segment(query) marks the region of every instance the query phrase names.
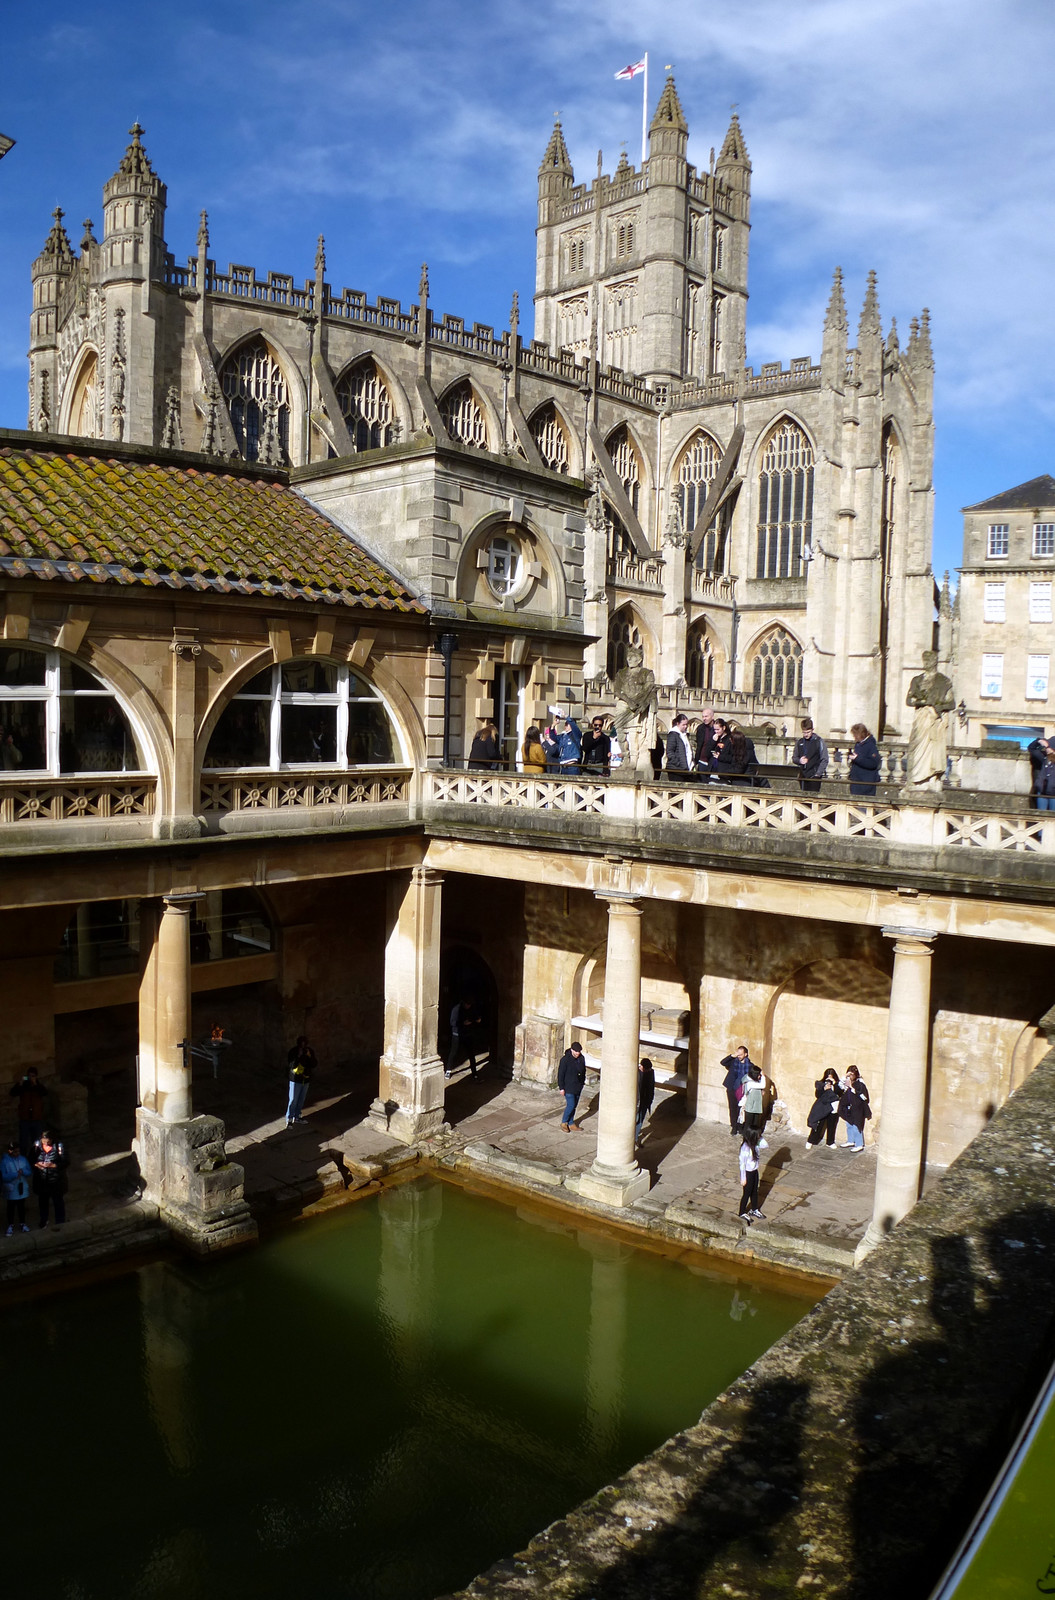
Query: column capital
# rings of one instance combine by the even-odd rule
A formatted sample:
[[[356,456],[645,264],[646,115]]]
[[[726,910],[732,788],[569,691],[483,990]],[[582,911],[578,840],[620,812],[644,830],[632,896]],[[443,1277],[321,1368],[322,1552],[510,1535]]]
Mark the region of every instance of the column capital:
[[[933,930],[893,925],[882,925],[883,936],[895,941],[895,952],[932,955],[933,951],[931,947],[939,935],[938,930]]]
[[[608,903],[609,912],[621,910],[629,914],[641,915],[643,911],[643,906],[641,897],[626,891],[605,889],[595,891],[595,898]]]
[[[431,866],[422,864],[411,868],[411,878],[413,883],[428,886],[441,886],[445,880],[444,874]]]
[[[162,898],[165,909],[173,911],[189,911],[193,906],[206,898],[205,892],[194,890],[192,891],[176,891],[164,894]]]

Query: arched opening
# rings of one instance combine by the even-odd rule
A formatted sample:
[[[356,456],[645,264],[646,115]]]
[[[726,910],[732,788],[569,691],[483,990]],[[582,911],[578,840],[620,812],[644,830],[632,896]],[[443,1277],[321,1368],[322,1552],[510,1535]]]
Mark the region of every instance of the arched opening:
[[[772,432],[763,451],[759,476],[759,502],[755,577],[760,578],[799,578],[805,574],[804,548],[811,543],[814,470],[814,457],[811,444],[803,430],[786,417]]]
[[[500,997],[497,981],[491,967],[481,954],[469,945],[459,944],[444,950],[441,959],[440,994],[439,1047],[445,1061],[449,1059],[451,1040],[451,1016],[455,1006],[467,999],[479,1012],[480,1022],[473,1041],[478,1069],[482,1061],[493,1062],[498,1035]]]
[[[372,357],[365,357],[348,368],[334,388],[355,452],[386,447],[394,442],[395,437],[394,412],[390,391]]]
[[[204,767],[211,769],[353,768],[397,764],[403,755],[396,725],[383,698],[369,682],[347,665],[310,657],[265,668],[233,696],[220,715],[205,752]]]
[[[553,403],[549,402],[537,410],[531,418],[530,425],[535,444],[544,463],[550,469],[566,475],[570,469],[570,445],[564,422]]]
[[[689,688],[706,691],[721,688],[725,662],[724,654],[706,618],[700,617],[692,624],[687,633],[686,648],[685,681]]]
[[[702,514],[710,487],[717,474],[721,453],[716,441],[700,430],[689,441],[680,455],[676,469],[675,495],[685,532],[691,533]],[[697,549],[696,564],[708,572],[725,572],[725,538],[719,539],[719,527],[713,523],[706,531]]]
[[[219,376],[241,456],[248,461],[266,460],[270,454],[285,463],[289,463],[290,408],[288,386],[278,361],[264,339],[258,335],[243,344],[230,354],[221,367]]]
[[[99,776],[146,772],[148,768],[128,718],[112,689],[81,663],[54,651],[22,645],[0,645],[0,776],[39,774],[52,776],[85,775]]]
[[[641,458],[627,426],[622,424],[608,438],[606,446],[611,461],[633,511],[639,515],[643,474]],[[619,515],[605,498],[605,513],[608,532],[608,552],[610,556],[635,555],[635,547],[628,531]]]
[[[474,392],[471,382],[467,378],[460,381],[447,390],[439,402],[441,418],[448,434],[453,441],[482,450],[489,449],[488,432],[484,412]]]
[[[882,437],[882,464],[883,476],[880,527],[880,590],[879,649],[880,689],[878,727],[881,736],[888,721],[888,659],[890,636],[890,615],[893,568],[893,554],[898,533],[898,504],[899,482],[902,477],[900,443],[895,429],[887,423]]]
[[[802,697],[803,652],[801,645],[782,625],[775,624],[760,637],[753,647],[748,660],[749,679],[754,693],[793,698]]]
[[[842,1075],[848,1065],[856,1064],[870,1091],[873,1119],[866,1128],[866,1142],[874,1143],[882,1097],[890,987],[890,976],[867,962],[854,959],[827,959],[805,964],[787,980],[773,1001],[767,1026],[764,1068],[773,1079],[778,1098],[785,1102],[788,1122],[795,1131],[805,1133],[806,1119],[814,1099],[814,1085],[828,1066],[834,1067]]]
[[[632,647],[641,649],[646,657],[644,664],[648,665],[648,635],[642,628],[636,614],[631,606],[625,605],[614,612],[609,621],[607,644],[606,669],[609,679],[613,681],[618,672],[627,665],[627,650]]]
[[[72,435],[89,438],[98,438],[102,436],[100,375],[98,354],[91,350],[85,356],[75,383],[70,402],[68,432]]]

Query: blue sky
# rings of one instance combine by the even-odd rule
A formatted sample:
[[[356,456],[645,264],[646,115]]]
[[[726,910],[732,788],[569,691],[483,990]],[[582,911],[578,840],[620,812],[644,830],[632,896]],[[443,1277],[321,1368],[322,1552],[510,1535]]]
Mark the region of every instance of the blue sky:
[[[413,302],[422,259],[429,261],[433,309],[505,327],[512,290],[518,289],[529,336],[537,169],[555,110],[560,110],[578,178],[589,178],[600,146],[611,171],[623,141],[636,162],[640,137],[640,88],[612,76],[647,47],[654,70],[671,61],[690,127],[690,158],[704,166],[736,102],[754,167],[748,362],[817,354],[832,267],[843,265],[854,323],[869,267],[877,268],[884,327],[931,307],[937,367],[936,569],[958,561],[961,506],[1055,468],[1051,241],[1055,234],[1055,120],[1050,113],[1055,16],[1052,0],[784,0],[405,0],[397,7],[352,0],[228,0],[226,6],[54,0],[44,10],[20,0],[3,0],[0,129],[19,141],[0,166],[0,425],[24,427],[30,265],[59,203],[75,245],[85,216],[101,222],[101,186],[117,164],[136,116],[156,169],[169,186],[167,240],[178,260],[193,252],[199,209],[208,208],[214,258],[309,277],[318,233],[326,235],[329,281]]]

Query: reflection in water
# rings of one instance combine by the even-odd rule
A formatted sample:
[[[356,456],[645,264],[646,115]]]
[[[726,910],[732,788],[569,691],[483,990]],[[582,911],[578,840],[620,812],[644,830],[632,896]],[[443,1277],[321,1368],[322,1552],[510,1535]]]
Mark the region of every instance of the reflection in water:
[[[587,1437],[591,1447],[599,1456],[607,1458],[615,1451],[620,1430],[625,1388],[625,1368],[627,1333],[627,1262],[631,1253],[628,1247],[615,1240],[580,1233],[578,1243],[591,1254],[590,1312],[586,1390]],[[644,1351],[639,1354],[644,1361],[650,1359],[651,1353]]]
[[[739,1322],[744,1318],[745,1314],[753,1317],[758,1314],[757,1308],[749,1297],[741,1295],[739,1288],[734,1288],[729,1314],[732,1320]]]
[[[389,1336],[393,1362],[404,1378],[425,1366],[428,1361],[431,1327],[435,1311],[435,1255],[436,1233],[443,1216],[444,1186],[439,1180],[403,1184],[383,1191],[376,1199],[381,1223],[378,1307]]]

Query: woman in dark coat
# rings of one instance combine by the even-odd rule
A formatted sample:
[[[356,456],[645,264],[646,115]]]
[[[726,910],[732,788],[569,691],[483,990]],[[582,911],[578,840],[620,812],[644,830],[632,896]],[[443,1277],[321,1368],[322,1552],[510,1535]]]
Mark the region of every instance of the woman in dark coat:
[[[864,1123],[871,1118],[869,1090],[861,1078],[856,1065],[851,1065],[847,1069],[842,1085],[842,1093],[839,1104],[839,1117],[846,1122],[847,1134],[846,1148],[858,1154],[864,1147]]]
[[[851,795],[874,796],[881,767],[881,758],[876,741],[863,723],[854,724],[850,731],[855,741],[851,755],[849,774]]]
[[[757,758],[752,741],[747,738],[738,726],[732,726],[728,737],[719,748],[715,769],[718,779],[742,784],[749,783],[757,767]]]
[[[842,1092],[840,1088],[838,1074],[834,1068],[828,1068],[820,1080],[815,1081],[815,1100],[806,1120],[811,1130],[806,1142],[806,1149],[810,1150],[824,1140],[828,1146],[834,1146]]]
[[[467,765],[470,770],[496,771],[500,765],[501,753],[495,725],[492,721],[486,721],[473,738]]]

